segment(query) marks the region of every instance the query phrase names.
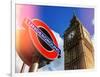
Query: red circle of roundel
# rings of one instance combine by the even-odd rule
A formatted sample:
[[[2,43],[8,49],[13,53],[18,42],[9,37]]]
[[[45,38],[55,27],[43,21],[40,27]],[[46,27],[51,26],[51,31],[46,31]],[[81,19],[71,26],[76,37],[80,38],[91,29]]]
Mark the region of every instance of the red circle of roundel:
[[[29,29],[29,34],[31,38],[32,42],[40,54],[46,58],[50,60],[53,60],[56,59],[58,56],[57,50],[56,52],[54,49],[50,51],[43,47],[40,42],[36,33],[30,26]],[[35,20],[32,20],[32,22],[37,28],[41,28],[40,27],[46,30],[49,34],[52,39],[54,44],[58,47],[58,45],[55,37],[50,28],[43,22],[37,19],[33,19]]]

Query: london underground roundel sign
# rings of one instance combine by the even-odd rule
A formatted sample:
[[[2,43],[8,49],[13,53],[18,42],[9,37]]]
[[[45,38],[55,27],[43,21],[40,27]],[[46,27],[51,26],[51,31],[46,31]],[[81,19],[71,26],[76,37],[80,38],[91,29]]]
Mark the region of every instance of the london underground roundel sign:
[[[17,49],[19,54],[22,59],[27,64],[30,65],[32,61],[32,60],[31,60],[33,55],[36,55],[36,52],[38,52],[41,55],[48,60],[54,60],[59,57],[58,56],[60,56],[60,53],[61,53],[60,49],[58,48],[58,43],[57,43],[56,39],[50,28],[47,26],[48,25],[43,22],[44,22],[38,19],[33,19],[33,20],[31,20],[26,18],[24,21],[24,25],[23,26],[25,28],[27,34],[24,33],[24,35],[23,36],[26,36],[27,39],[26,39],[26,41],[23,41],[25,38],[23,38],[23,40],[22,40],[23,42],[22,42],[23,44],[22,45],[19,45],[23,47],[19,47],[19,48],[17,47]],[[26,42],[26,46],[24,42]],[[34,47],[34,48],[31,48],[31,47]],[[20,37],[22,37],[22,35]],[[27,44],[29,44],[27,45]],[[28,49],[30,49],[28,50]],[[27,35],[27,36],[26,35]],[[22,39],[22,38],[21,38]],[[19,50],[18,49],[19,49]],[[31,49],[31,50],[30,50]]]

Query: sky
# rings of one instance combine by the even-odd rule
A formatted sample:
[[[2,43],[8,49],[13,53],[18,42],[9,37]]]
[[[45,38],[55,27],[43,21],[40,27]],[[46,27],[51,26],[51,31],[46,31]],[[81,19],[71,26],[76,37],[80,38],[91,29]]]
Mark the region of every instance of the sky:
[[[63,70],[64,68],[64,59],[63,44],[63,34],[65,30],[69,27],[70,21],[72,19],[73,15],[73,13],[76,15],[83,25],[89,32],[91,36],[91,38],[94,34],[94,9],[92,8],[83,8],[79,7],[81,8],[69,7],[65,7],[49,6],[42,6],[34,5],[30,5],[22,4],[24,5],[18,4],[16,6],[16,27],[21,27],[22,25],[22,21],[23,23],[24,18],[27,18],[25,17],[32,19],[39,19],[46,23],[51,29],[57,40],[59,48],[60,48],[62,53],[61,54],[62,57],[61,58],[56,60],[52,62],[48,65],[44,66],[44,67],[39,69],[39,71],[46,71],[59,70]],[[20,69],[22,62],[18,56],[16,52],[16,71],[17,73]],[[27,67],[26,72],[28,68],[29,67]]]
[[[94,33],[94,8],[83,8],[79,7],[81,8],[69,7],[63,7],[59,6],[61,7],[53,6],[45,6],[41,5],[43,6],[34,5],[30,5],[22,4],[24,5],[17,4],[16,7],[17,12],[16,14],[16,18],[18,22],[19,20],[18,24],[19,26],[19,21],[21,25],[21,23],[25,17],[27,17],[31,19],[32,19],[36,18],[41,20],[47,24],[50,28],[60,34],[61,38],[62,37],[65,30],[69,27],[70,21],[72,19],[73,15],[74,12],[77,17],[89,32],[92,37]]]
[[[49,27],[60,34],[60,36],[62,36],[66,28],[67,29],[69,27],[70,21],[72,19],[74,12],[77,17],[85,27],[89,31],[91,36],[94,34],[94,23],[93,25],[94,17],[94,9],[92,8],[82,8],[68,7],[59,7],[51,6],[53,7],[47,6],[38,6],[40,12],[38,13],[40,13],[38,18],[45,22],[47,22],[45,23],[49,25],[47,26],[51,26]]]

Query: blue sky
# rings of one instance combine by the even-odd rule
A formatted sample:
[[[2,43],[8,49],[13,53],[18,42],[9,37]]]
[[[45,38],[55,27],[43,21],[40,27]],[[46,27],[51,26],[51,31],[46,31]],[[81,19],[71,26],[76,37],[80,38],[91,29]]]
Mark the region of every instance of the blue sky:
[[[93,25],[94,17],[94,9],[92,8],[82,8],[68,7],[64,7],[50,6],[52,7],[48,6],[37,6],[39,11],[38,17],[37,18],[41,19],[43,21],[47,24],[48,24],[49,27],[55,31],[60,34],[61,38],[62,37],[65,30],[66,29],[69,27],[70,20],[72,19],[73,15],[74,12],[78,18],[85,27],[86,29],[87,27],[87,29],[91,35],[92,37],[94,33],[94,23]]]

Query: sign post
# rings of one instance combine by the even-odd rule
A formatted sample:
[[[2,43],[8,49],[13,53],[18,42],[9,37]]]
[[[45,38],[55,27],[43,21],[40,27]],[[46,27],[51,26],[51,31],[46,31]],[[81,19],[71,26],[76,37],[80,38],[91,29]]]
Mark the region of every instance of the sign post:
[[[30,67],[29,72],[37,72],[39,64],[37,63],[39,62],[37,62],[33,63]]]
[[[25,67],[25,63],[24,62],[21,68],[20,73],[24,72]]]
[[[31,67],[29,67],[29,72],[37,72],[39,64],[39,57],[35,56],[37,57],[33,57],[33,64],[29,66]]]

